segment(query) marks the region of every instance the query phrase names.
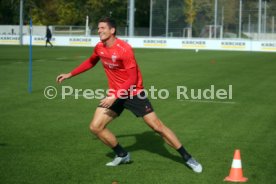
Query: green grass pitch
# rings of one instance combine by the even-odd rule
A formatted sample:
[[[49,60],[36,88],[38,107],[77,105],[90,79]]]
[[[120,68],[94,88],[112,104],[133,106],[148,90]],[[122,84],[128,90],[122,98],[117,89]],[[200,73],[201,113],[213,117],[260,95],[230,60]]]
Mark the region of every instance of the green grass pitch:
[[[119,142],[131,152],[133,163],[112,168],[106,167],[105,163],[113,158],[113,152],[105,146],[89,132],[89,124],[99,100],[94,99],[88,100],[79,95],[79,99],[69,96],[62,100],[59,93],[55,99],[50,100],[44,97],[43,90],[48,86],[55,86],[60,94],[61,86],[55,83],[55,78],[59,73],[68,72],[78,65],[91,54],[93,49],[89,48],[57,47],[52,48],[38,47],[33,47],[33,93],[28,93],[28,59],[29,50],[27,46],[0,46],[0,126],[0,184],[110,184],[115,181],[121,184],[174,184],[178,183],[201,184],[209,184],[226,183],[222,180],[229,174],[235,148],[240,149],[241,153],[244,176],[249,178],[248,183],[255,184],[276,184],[276,165],[276,53],[231,52],[213,51],[199,51],[152,49],[135,49],[136,58],[140,66],[143,75],[145,88],[154,86],[158,89],[169,89],[170,97],[164,100],[159,99],[151,101],[160,119],[174,131],[187,149],[196,159],[202,163],[204,169],[202,174],[197,174],[185,167],[177,152],[165,144],[162,139],[139,119],[126,111],[108,127],[117,135]],[[185,86],[191,89],[208,89],[212,84],[217,88],[227,89],[230,84],[233,88],[233,99],[227,100],[210,100],[208,101],[176,100],[176,86]],[[107,89],[107,81],[100,62],[95,68],[80,75],[64,82],[62,86],[71,86],[75,89]]]

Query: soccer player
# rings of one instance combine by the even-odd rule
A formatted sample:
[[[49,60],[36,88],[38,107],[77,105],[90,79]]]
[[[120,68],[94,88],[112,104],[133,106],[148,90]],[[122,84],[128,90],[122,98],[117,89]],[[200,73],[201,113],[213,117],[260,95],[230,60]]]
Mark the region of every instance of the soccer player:
[[[202,172],[202,167],[186,150],[176,136],[156,115],[150,102],[143,91],[143,84],[141,72],[138,66],[132,49],[130,45],[116,37],[116,26],[115,21],[109,18],[101,18],[98,23],[98,33],[101,41],[96,46],[92,55],[76,68],[69,73],[58,75],[56,79],[58,83],[77,75],[94,67],[100,59],[108,79],[109,89],[109,94],[105,98],[101,100],[95,111],[93,118],[90,125],[90,129],[103,143],[112,148],[116,155],[113,161],[106,164],[106,166],[119,166],[117,165],[130,162],[130,153],[119,144],[115,136],[107,127],[108,124],[122,113],[124,109],[128,109],[138,117],[142,117],[146,124],[162,136],[166,143],[178,151],[183,158],[185,164],[195,172],[200,173]]]

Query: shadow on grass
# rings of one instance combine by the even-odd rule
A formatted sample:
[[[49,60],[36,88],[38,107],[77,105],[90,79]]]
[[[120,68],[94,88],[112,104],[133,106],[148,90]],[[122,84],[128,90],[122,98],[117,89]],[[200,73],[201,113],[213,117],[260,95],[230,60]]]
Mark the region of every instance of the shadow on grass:
[[[176,162],[183,164],[184,162],[181,156],[180,155],[178,156],[173,155],[166,149],[164,140],[163,140],[161,136],[160,136],[156,133],[152,131],[148,131],[140,134],[135,134],[121,135],[115,136],[118,138],[131,137],[135,137],[136,141],[133,145],[128,146],[124,147],[127,151],[132,152],[136,151],[141,150],[147,151],[151,153],[157,154],[163,157],[168,158]],[[112,152],[111,152],[107,154],[107,156],[112,158],[114,157],[114,153]]]

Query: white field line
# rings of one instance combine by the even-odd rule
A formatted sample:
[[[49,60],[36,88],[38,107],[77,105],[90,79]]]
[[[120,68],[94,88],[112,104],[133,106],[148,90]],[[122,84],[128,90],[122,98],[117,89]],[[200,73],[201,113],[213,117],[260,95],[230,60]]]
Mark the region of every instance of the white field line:
[[[222,101],[208,100],[181,100],[179,101],[184,102],[199,103],[209,103],[224,104],[237,104],[237,102],[233,101]]]
[[[178,100],[182,102],[198,103],[207,103],[222,104],[229,104],[233,105],[238,103],[234,101],[223,101],[207,100]],[[80,94],[72,94],[68,95],[64,94],[60,94],[60,96],[69,96],[73,97],[76,96],[81,97],[85,96],[86,98],[86,95]]]
[[[82,55],[83,56],[77,56],[80,58],[88,58],[90,56],[86,56]]]
[[[64,57],[59,57],[61,58],[56,58],[56,60],[66,60],[68,58]]]
[[[39,59],[37,60],[33,60],[37,62],[43,62],[47,60],[43,59]]]
[[[25,62],[23,61],[18,61],[14,62],[14,64],[23,64]]]
[[[45,59],[35,59],[32,61],[39,62],[43,62],[48,60]],[[60,58],[55,58],[55,60],[66,60],[69,58],[65,57],[58,57]],[[78,58],[86,58],[90,56],[88,56],[78,56]]]
[[[77,94],[69,94],[71,95],[65,94],[60,94],[60,96],[68,96],[75,97],[73,96],[84,97],[85,97],[90,95]]]

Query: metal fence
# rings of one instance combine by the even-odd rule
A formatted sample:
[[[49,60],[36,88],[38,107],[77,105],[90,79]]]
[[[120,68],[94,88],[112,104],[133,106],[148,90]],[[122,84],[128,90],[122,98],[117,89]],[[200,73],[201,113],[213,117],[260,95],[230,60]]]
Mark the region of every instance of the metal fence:
[[[197,38],[204,38],[217,39],[230,38],[235,39],[239,38],[246,39],[271,39],[276,40],[275,26],[276,4],[268,0],[193,0],[193,8],[195,12],[195,16],[192,24],[186,23],[187,16],[184,11],[187,6],[184,0],[150,0],[150,8],[149,27],[135,27],[134,32],[134,36],[163,37],[174,37]],[[118,28],[118,35],[128,36],[128,27],[122,27]],[[96,29],[92,29],[92,35],[97,33]]]
[[[149,23],[148,27],[134,27],[134,36],[153,37],[173,37],[198,38],[221,39],[228,38],[237,39],[247,39],[276,40],[275,26],[276,6],[275,2],[267,0],[193,0],[193,8],[195,12],[195,16],[192,23],[186,23],[187,16],[184,11],[187,6],[184,0],[149,0],[150,6],[149,11]],[[52,25],[51,28],[53,35],[65,35],[84,36],[97,35],[97,26],[95,25],[87,27],[85,26],[66,26]],[[7,27],[1,26],[0,34],[18,34],[19,26]],[[117,28],[117,35],[122,36],[129,36],[129,28],[126,24],[125,26]],[[34,33],[38,35],[45,35],[46,27],[44,26],[34,26]],[[28,29],[24,27],[23,33],[28,35]]]
[[[148,36],[186,37],[221,38],[237,38],[260,39],[276,39],[275,30],[275,24],[276,8],[272,1],[264,0],[259,4],[260,0],[215,0],[211,1],[205,0],[193,0],[193,8],[195,11],[195,16],[192,25],[186,22],[187,17],[184,11],[186,5],[183,0],[151,0],[151,24]],[[260,5],[262,9],[258,9]]]

